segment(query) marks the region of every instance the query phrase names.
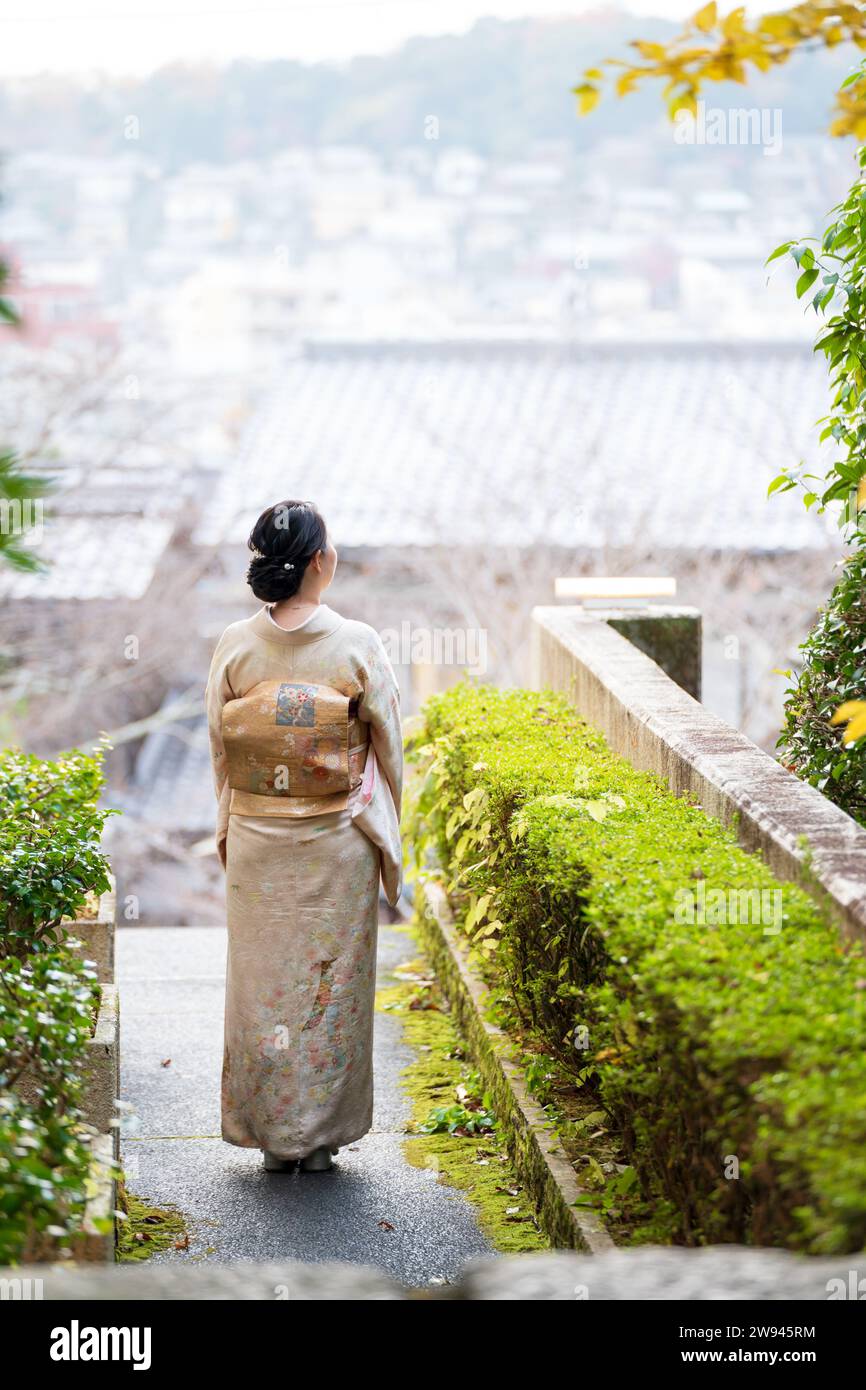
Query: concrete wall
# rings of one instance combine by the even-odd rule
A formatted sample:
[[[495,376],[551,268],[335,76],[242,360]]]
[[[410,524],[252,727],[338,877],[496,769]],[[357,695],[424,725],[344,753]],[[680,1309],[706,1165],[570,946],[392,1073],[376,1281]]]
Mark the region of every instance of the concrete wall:
[[[606,622],[579,607],[539,607],[532,614],[532,685],[537,688],[553,687],[567,695],[582,715],[605,734],[612,748],[638,768],[660,774],[677,795],[688,794],[725,824],[735,823],[741,844],[749,850],[759,851],[779,878],[799,881],[829,906],[844,929],[866,941],[866,831],[815,789],[800,781],[735,729],[708,712],[653,661]]]

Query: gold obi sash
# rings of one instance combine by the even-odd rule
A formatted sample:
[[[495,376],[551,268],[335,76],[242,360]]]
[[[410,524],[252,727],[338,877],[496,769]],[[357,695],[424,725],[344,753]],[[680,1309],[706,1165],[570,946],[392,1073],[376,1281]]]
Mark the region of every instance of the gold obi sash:
[[[222,735],[226,753],[228,782],[231,789],[229,813],[248,816],[282,816],[307,817],[346,808],[350,794],[362,781],[369,739],[369,727],[357,717],[357,702],[331,687],[316,684],[271,680],[260,682],[243,697],[225,702],[222,713]]]

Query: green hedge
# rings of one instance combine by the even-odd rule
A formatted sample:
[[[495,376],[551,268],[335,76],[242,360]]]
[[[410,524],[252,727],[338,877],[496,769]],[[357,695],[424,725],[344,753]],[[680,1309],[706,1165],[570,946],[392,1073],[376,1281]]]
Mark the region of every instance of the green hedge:
[[[84,1208],[91,1161],[80,1105],[86,1056],[98,1000],[96,975],[66,943],[68,928],[61,923],[79,913],[89,894],[108,888],[108,863],[99,843],[106,813],[96,805],[103,784],[101,758],[74,752],[52,762],[12,749],[0,752],[0,1265],[15,1262],[44,1236],[64,1244],[78,1227]]]
[[[75,1231],[83,1214],[91,1159],[80,1106],[88,1041],[92,1033],[96,995],[95,973],[66,950],[41,953],[24,962],[14,957],[0,961],[0,1265],[14,1263],[36,1237],[46,1235],[62,1241]],[[20,1078],[26,1074],[29,1084],[26,1098],[19,1093]]]
[[[107,812],[96,805],[103,784],[101,751],[95,757],[72,751],[53,762],[13,749],[0,751],[0,955],[26,957],[41,950],[54,951],[66,934],[60,923],[79,914],[90,892],[101,893],[109,887],[108,864],[100,843]]]
[[[861,948],[845,943],[811,898],[797,887],[777,882],[760,859],[739,849],[731,832],[608,750],[602,738],[556,696],[461,685],[429,702],[410,751],[423,772],[410,825],[421,865],[433,847],[447,874],[458,912],[512,1009],[581,1084],[593,1086],[620,1129],[645,1195],[666,1199],[677,1212],[676,1239],[689,1243],[739,1241],[823,1252],[859,1251],[866,1243],[866,967]],[[737,924],[732,893],[767,892],[765,918]],[[686,907],[703,893],[709,911],[690,922]],[[712,920],[718,902],[726,906],[728,922]]]

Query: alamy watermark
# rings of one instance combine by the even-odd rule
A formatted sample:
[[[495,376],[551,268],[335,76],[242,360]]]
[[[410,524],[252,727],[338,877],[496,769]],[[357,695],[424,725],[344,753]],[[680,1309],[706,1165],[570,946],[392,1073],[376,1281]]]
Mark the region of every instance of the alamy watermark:
[[[780,108],[730,108],[708,107],[703,100],[698,100],[695,112],[682,109],[676,112],[674,124],[674,139],[677,144],[723,146],[760,146],[764,156],[774,157],[780,154],[783,146],[782,131],[782,112]]]
[[[38,498],[0,498],[0,535],[15,537],[27,536],[28,542],[37,544],[42,540],[44,519],[44,502]]]
[[[866,1301],[866,1278],[861,1277],[858,1270],[849,1269],[846,1280],[840,1277],[835,1277],[828,1280],[825,1286],[829,1301]]]
[[[783,919],[783,889],[760,889],[708,888],[704,880],[698,880],[694,887],[680,887],[675,892],[674,921],[680,925],[759,925],[763,927],[763,934],[770,936],[780,933]]]
[[[12,1276],[0,1278],[0,1301],[37,1301],[44,1299],[44,1286],[42,1278],[36,1278]]]
[[[393,665],[409,666],[414,664],[456,666],[464,667],[471,675],[480,676],[487,672],[487,630],[483,628],[434,628],[422,626],[415,627],[406,619],[399,627],[380,630],[380,638]]]

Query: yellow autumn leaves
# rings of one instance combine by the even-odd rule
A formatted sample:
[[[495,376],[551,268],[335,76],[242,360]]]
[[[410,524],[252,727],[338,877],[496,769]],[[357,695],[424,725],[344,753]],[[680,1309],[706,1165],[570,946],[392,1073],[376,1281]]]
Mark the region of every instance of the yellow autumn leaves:
[[[866,8],[858,4],[834,4],[811,0],[748,22],[744,6],[720,16],[715,0],[695,13],[679,35],[667,44],[636,39],[632,45],[643,61],[631,63],[621,59],[606,59],[601,65],[585,70],[582,81],[574,88],[581,114],[591,113],[601,98],[606,69],[618,69],[613,85],[618,96],[625,96],[646,79],[664,80],[663,96],[672,119],[682,110],[696,112],[698,96],[706,83],[724,81],[746,82],[749,68],[764,72],[787,61],[792,52],[805,45],[831,47],[848,40],[866,49]],[[838,90],[831,133],[866,138],[866,75],[854,74]]]

